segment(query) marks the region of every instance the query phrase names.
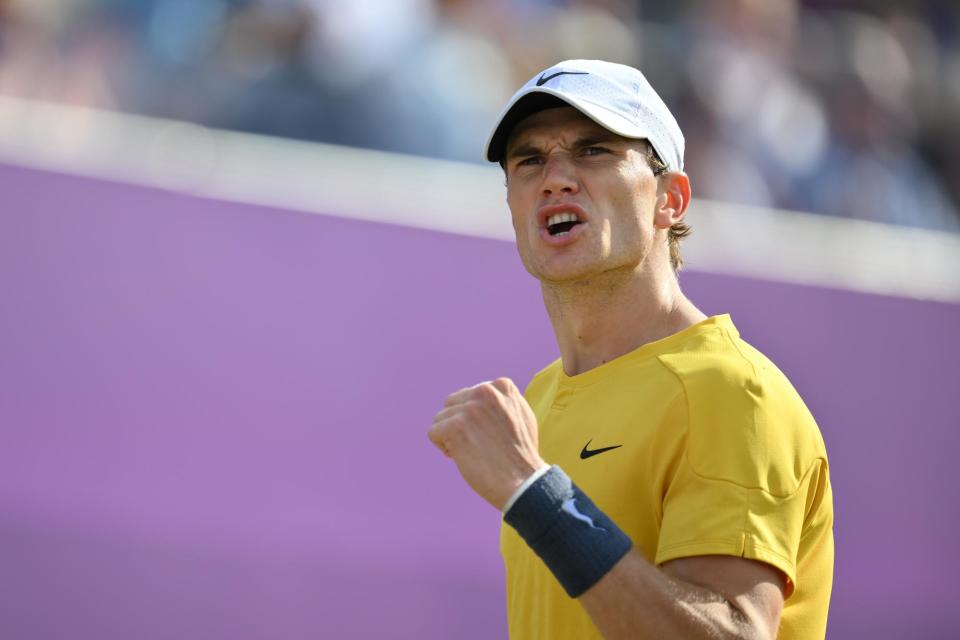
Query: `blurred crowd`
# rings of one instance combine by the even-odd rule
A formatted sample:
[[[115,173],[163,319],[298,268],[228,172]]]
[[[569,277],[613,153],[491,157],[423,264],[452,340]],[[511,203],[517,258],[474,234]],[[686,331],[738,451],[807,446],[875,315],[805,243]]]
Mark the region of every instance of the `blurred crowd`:
[[[696,196],[960,232],[960,4],[954,0],[673,0],[669,2],[603,0],[0,0],[0,93],[192,121],[208,126],[477,162],[488,128],[511,93],[540,69],[564,58],[602,58],[641,67],[674,111],[687,137],[687,166]]]

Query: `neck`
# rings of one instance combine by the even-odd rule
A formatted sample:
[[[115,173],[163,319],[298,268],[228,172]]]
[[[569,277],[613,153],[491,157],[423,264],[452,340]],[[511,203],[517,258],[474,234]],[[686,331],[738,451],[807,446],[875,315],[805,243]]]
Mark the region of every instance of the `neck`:
[[[577,375],[630,352],[645,344],[670,336],[707,318],[684,296],[674,273],[670,271],[655,278],[640,272],[622,274],[614,272],[571,283],[542,283],[543,296],[557,338],[565,373],[571,376]]]

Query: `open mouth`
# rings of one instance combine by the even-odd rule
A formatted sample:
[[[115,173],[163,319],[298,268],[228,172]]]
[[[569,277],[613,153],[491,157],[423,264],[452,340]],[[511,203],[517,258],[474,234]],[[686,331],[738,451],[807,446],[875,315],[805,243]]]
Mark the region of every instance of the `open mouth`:
[[[552,236],[561,236],[566,234],[575,226],[581,223],[577,215],[569,212],[563,212],[551,216],[547,219],[546,226],[548,233]]]

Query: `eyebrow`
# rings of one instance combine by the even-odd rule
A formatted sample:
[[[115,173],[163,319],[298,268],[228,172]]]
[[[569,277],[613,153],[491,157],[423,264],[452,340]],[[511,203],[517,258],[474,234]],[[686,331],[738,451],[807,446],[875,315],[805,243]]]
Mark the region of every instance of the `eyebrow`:
[[[604,131],[603,132],[593,133],[582,137],[576,140],[574,144],[575,148],[589,147],[598,144],[607,144],[621,142],[624,140],[622,137],[612,132]]]
[[[583,148],[593,146],[599,144],[607,144],[621,142],[623,139],[615,133],[607,131],[591,133],[576,139],[572,146],[574,148]],[[512,149],[508,148],[504,158],[524,157],[542,154],[542,148],[530,142],[526,142]]]

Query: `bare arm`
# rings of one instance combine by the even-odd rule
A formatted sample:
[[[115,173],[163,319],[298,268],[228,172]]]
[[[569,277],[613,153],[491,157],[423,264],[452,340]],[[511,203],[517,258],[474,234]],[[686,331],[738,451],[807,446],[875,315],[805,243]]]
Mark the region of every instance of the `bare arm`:
[[[784,578],[779,571],[763,563],[731,556],[700,556],[670,561],[659,569],[651,564],[637,550],[632,550],[608,573],[578,600],[606,639],[628,638],[638,640],[659,638],[722,639],[776,639],[783,602]]]
[[[656,568],[637,551],[633,549],[578,599],[606,639],[683,638],[713,640],[729,639],[762,640],[775,638],[783,605],[785,579],[779,571],[763,563],[731,556],[701,556],[678,559]],[[536,417],[511,380],[499,379],[450,394],[428,433],[431,441],[457,464],[458,470],[475,492],[499,510],[527,476],[545,463],[539,456]]]

